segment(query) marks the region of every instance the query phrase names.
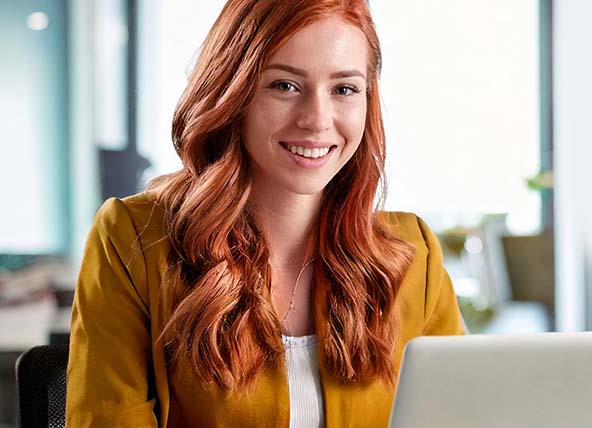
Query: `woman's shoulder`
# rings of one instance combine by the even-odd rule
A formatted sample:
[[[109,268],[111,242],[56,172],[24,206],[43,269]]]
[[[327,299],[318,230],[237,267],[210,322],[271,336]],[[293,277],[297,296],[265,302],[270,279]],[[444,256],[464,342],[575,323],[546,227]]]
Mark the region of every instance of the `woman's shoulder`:
[[[413,244],[417,247],[425,246],[429,248],[435,245],[438,245],[436,236],[423,219],[416,214],[410,212],[388,211],[381,211],[377,213],[382,221],[387,224],[392,233],[399,238],[405,241]]]
[[[157,204],[156,199],[153,195],[147,192],[143,192],[121,198],[113,197],[106,199],[98,210],[95,218],[95,222],[112,231],[125,227],[131,222],[135,230],[139,233],[148,229],[157,230],[163,230],[164,214],[164,210]]]
[[[101,241],[109,241],[116,249],[125,253],[132,248],[144,250],[148,248],[164,250],[167,242],[167,235],[164,214],[164,210],[157,204],[155,196],[147,192],[143,192],[122,198],[112,197],[106,200],[97,211],[93,225],[93,229]]]

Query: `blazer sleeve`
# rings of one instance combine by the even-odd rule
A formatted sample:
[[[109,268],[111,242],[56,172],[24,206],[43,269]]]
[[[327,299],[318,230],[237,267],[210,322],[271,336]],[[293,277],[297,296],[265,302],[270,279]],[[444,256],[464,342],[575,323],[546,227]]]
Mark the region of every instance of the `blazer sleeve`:
[[[427,271],[426,276],[427,281],[425,293],[424,322],[423,335],[457,335],[466,333],[466,329],[458,304],[451,280],[443,265],[443,256],[440,244],[436,236],[422,219],[418,218],[419,225],[425,241],[428,251],[426,266]]]
[[[151,342],[146,267],[134,225],[126,207],[121,200],[113,198],[106,201],[98,212],[87,239],[76,287],[72,315],[69,357],[67,375],[66,426],[76,428],[156,427],[154,388],[151,380]]]

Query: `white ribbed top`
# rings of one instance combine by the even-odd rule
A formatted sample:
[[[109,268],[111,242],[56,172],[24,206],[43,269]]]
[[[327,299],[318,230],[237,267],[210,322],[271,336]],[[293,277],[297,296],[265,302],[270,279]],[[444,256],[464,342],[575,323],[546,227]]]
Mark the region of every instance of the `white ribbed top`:
[[[290,428],[320,428],[324,426],[324,412],[317,351],[317,341],[315,335],[295,337],[282,335],[284,345],[290,397]]]

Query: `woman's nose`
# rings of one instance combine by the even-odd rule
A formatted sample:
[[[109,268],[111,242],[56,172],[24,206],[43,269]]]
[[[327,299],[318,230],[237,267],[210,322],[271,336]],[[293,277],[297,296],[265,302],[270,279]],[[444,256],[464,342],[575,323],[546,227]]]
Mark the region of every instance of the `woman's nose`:
[[[317,133],[324,131],[330,128],[333,121],[333,107],[329,95],[318,93],[309,93],[303,97],[298,113],[296,123],[298,127],[304,129]]]

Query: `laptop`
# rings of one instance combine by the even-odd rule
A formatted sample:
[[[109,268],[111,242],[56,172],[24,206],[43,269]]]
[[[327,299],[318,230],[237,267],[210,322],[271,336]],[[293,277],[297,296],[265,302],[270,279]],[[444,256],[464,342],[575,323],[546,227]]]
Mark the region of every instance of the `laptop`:
[[[409,342],[405,350],[390,422],[390,428],[567,428],[592,427],[592,332],[496,335],[442,336],[420,337]]]

